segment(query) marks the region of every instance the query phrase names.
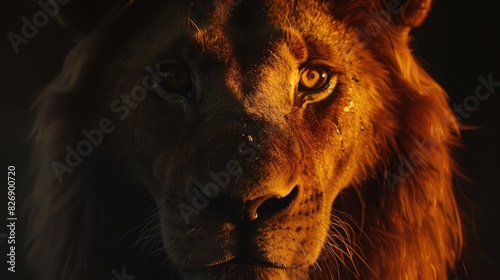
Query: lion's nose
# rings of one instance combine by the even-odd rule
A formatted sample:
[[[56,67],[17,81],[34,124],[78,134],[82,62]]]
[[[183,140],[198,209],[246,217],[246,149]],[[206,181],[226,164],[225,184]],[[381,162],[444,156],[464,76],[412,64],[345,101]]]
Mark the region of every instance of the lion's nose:
[[[248,213],[255,219],[259,218],[265,218],[268,216],[282,212],[286,209],[288,209],[291,204],[296,200],[298,193],[298,186],[295,186],[289,194],[283,197],[278,198],[276,197],[270,197],[262,200],[258,203],[255,203],[250,209],[252,210]]]
[[[230,219],[236,222],[241,221],[248,221],[263,220],[269,217],[282,214],[288,212],[287,210],[292,206],[297,199],[299,190],[298,186],[295,186],[286,196],[279,197],[275,195],[264,195],[255,199],[244,201],[240,199],[234,198],[226,194],[222,194],[210,200],[208,207],[210,210],[230,217]]]

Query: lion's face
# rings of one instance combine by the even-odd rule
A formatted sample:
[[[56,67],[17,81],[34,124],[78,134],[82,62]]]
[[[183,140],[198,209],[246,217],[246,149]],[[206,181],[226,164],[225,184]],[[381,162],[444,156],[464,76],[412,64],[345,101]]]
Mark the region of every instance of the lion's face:
[[[116,13],[96,20],[79,10],[79,5],[98,15],[93,2],[80,0],[73,8],[61,9],[61,20],[86,35],[69,54],[61,74],[40,94],[34,128],[37,175],[30,199],[30,262],[36,266],[42,279],[106,279],[118,265],[139,273],[138,279],[168,279],[170,271],[159,264],[173,266],[184,279],[314,279],[445,279],[460,253],[462,243],[461,226],[452,184],[453,164],[449,149],[457,143],[456,126],[442,88],[417,64],[409,48],[408,31],[421,23],[432,1],[339,0],[191,1],[135,0]],[[149,262],[150,253],[132,251],[137,243],[145,240],[154,247],[149,252],[166,251]],[[159,227],[163,246],[151,241]],[[106,2],[121,8],[121,0]],[[146,219],[147,209],[157,211]],[[86,145],[94,150],[81,150]]]
[[[369,67],[382,68],[366,51],[362,56],[358,52],[363,46],[345,26],[331,15],[332,7],[311,2],[297,5],[259,4],[246,1],[241,3],[210,5],[204,7],[172,6],[152,11],[153,17],[144,23],[146,34],[134,34],[136,43],[129,45],[120,62],[127,65],[127,72],[120,73],[118,84],[129,84],[128,88],[120,88],[120,92],[133,92],[136,86],[149,90],[148,95],[134,111],[134,116],[127,119],[134,134],[141,167],[151,171],[143,180],[156,200],[160,214],[164,246],[168,255],[176,265],[188,275],[228,275],[232,270],[254,276],[267,275],[275,278],[304,274],[319,256],[328,235],[332,204],[339,191],[361,179],[375,159],[377,132],[391,128],[391,113],[377,114],[385,120],[374,120],[374,115],[383,108],[379,101],[385,84],[371,73]]]

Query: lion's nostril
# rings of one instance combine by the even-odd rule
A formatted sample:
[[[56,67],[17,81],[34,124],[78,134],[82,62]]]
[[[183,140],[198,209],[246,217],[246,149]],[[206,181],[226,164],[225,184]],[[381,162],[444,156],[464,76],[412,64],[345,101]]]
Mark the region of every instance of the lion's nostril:
[[[254,200],[244,202],[240,199],[234,198],[226,194],[222,193],[215,197],[210,199],[207,208],[209,210],[214,214],[222,215],[235,222],[254,221],[258,219],[261,220],[274,214],[280,213],[293,203],[297,197],[298,193],[298,186],[295,186],[286,196],[279,198],[269,196]]]
[[[262,219],[269,216],[280,212],[288,207],[296,199],[298,192],[298,186],[295,186],[289,194],[281,198],[270,198],[261,202],[261,204],[254,208],[256,210],[252,213],[250,213],[250,219],[253,220],[258,219],[256,218]]]

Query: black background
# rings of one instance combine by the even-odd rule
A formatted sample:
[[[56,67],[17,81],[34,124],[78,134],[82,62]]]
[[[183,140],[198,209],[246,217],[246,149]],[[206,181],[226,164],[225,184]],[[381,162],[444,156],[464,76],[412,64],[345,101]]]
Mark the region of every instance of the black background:
[[[0,52],[1,58],[0,87],[0,122],[1,126],[0,153],[0,176],[7,176],[7,166],[16,165],[18,214],[31,180],[29,156],[30,148],[28,137],[33,116],[30,108],[37,94],[60,70],[64,58],[73,44],[70,32],[59,27],[53,20],[39,30],[38,34],[25,45],[20,45],[19,53],[15,54],[6,36],[10,32],[20,34],[22,25],[21,18],[25,16],[30,19],[40,9],[34,0],[19,0],[2,3]],[[500,81],[500,0],[461,1],[437,0],[429,17],[423,26],[413,32],[414,38],[412,46],[426,69],[450,94],[450,105],[463,103],[470,96],[474,96],[479,76],[486,78],[491,74],[494,81]],[[464,148],[456,151],[457,159],[463,172],[470,180],[456,179],[461,191],[460,203],[471,222],[466,226],[469,239],[478,239],[471,243],[471,259],[475,259],[477,264],[468,270],[470,275],[478,275],[479,271],[484,276],[471,276],[476,279],[500,279],[499,269],[500,263],[500,131],[500,86],[487,99],[480,101],[477,110],[470,112],[470,116],[462,121],[463,125],[476,126],[474,130],[466,130],[462,132]],[[8,272],[6,263],[7,245],[6,239],[0,237],[0,279],[33,279],[25,265],[21,249],[24,244],[22,227],[24,220],[19,220],[17,231],[17,261],[15,274]],[[7,184],[0,193],[0,234],[6,233],[6,219]]]

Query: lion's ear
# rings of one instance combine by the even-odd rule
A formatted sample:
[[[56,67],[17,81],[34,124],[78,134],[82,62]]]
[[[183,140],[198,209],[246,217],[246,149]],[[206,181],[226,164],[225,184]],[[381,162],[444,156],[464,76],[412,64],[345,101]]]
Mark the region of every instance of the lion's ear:
[[[419,26],[423,23],[426,18],[434,0],[404,0],[400,1],[396,0],[386,0],[387,4],[387,8],[392,14],[396,15],[394,22],[401,27],[405,27],[414,28]]]
[[[393,23],[400,29],[406,31],[419,26],[423,23],[429,12],[434,1],[435,0],[363,0],[359,1],[345,0],[334,0],[334,9],[333,13],[336,17],[341,18],[346,17],[350,18],[354,15],[360,13],[360,9],[365,11],[367,6],[370,7],[370,15],[375,18],[380,25],[385,25],[387,23]]]
[[[87,34],[107,18],[111,17],[119,11],[129,3],[134,2],[129,0],[69,0],[61,1],[54,1],[54,5],[58,4],[58,12],[55,17],[59,22],[61,24],[71,29],[79,36],[83,36]]]

